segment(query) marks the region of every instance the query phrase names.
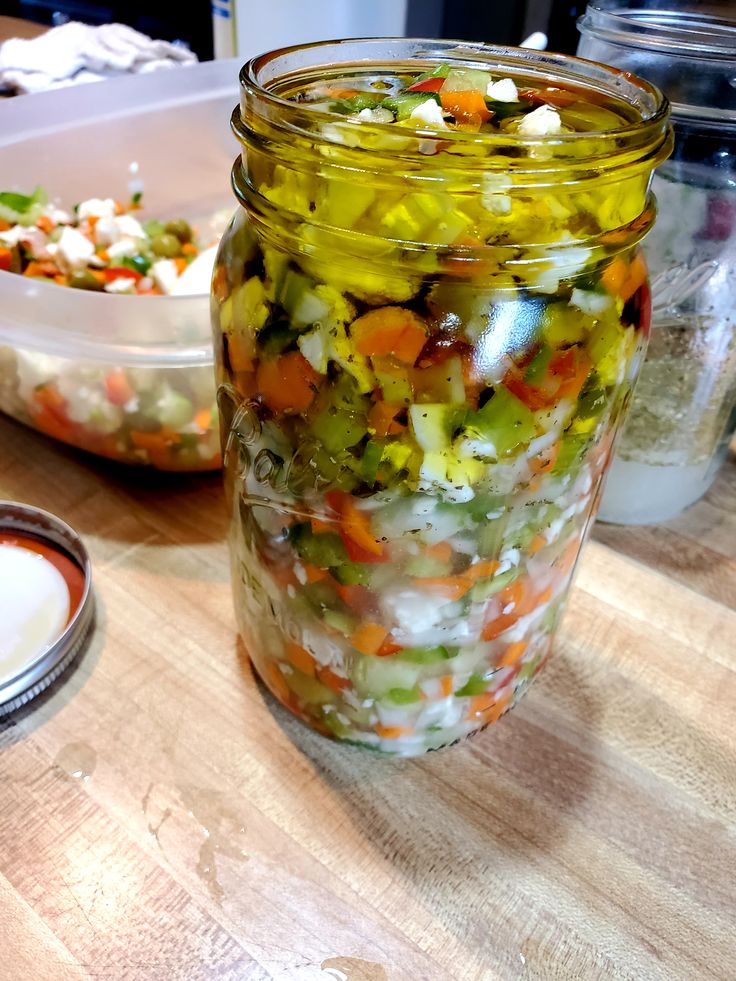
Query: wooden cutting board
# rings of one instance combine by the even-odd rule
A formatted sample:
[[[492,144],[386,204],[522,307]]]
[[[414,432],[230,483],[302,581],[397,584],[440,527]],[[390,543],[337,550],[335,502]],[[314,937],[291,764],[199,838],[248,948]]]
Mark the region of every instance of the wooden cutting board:
[[[667,526],[643,529],[599,528],[585,552],[554,660],[519,708],[488,732],[465,745],[415,761],[394,762],[330,743],[302,728],[269,700],[255,682],[233,626],[220,477],[177,477],[130,471],[72,452],[0,417],[0,495],[55,511],[82,533],[92,555],[99,621],[90,648],[65,681],[0,727],[0,978],[59,981],[70,979],[361,981],[736,978],[736,464],[729,462],[707,499]]]

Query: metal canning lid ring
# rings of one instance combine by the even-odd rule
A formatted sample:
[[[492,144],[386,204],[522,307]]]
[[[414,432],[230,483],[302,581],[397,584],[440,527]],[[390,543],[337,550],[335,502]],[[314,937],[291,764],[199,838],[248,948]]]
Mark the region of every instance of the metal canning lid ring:
[[[94,602],[91,587],[91,565],[88,553],[79,535],[67,524],[53,514],[31,506],[11,501],[0,501],[0,537],[11,538],[17,535],[23,548],[23,539],[28,539],[71,561],[81,575],[81,588],[75,591],[69,590],[71,606],[67,623],[54,638],[13,666],[6,674],[0,659],[0,718],[29,702],[53,683],[80,653],[89,637],[94,620]]]

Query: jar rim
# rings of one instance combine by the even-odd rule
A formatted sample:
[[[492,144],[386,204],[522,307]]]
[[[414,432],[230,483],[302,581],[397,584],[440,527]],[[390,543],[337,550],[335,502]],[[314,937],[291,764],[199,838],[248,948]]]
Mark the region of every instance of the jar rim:
[[[647,181],[651,171],[669,155],[672,145],[668,100],[656,87],[630,73],[572,56],[457,41],[380,38],[322,42],[280,49],[254,58],[241,69],[241,102],[232,115],[231,126],[243,149],[232,170],[232,185],[237,198],[252,215],[261,214],[265,226],[276,208],[298,215],[284,200],[279,205],[260,192],[256,175],[260,161],[296,172],[315,167],[322,181],[338,181],[347,187],[369,174],[372,187],[387,191],[412,189],[439,194],[490,194],[501,176],[510,196],[547,195],[550,188],[564,188],[564,193],[584,193],[626,180]],[[628,105],[639,118],[614,129],[537,136],[504,132],[470,133],[352,119],[287,98],[282,94],[305,82],[343,76],[350,70],[377,73],[423,71],[443,63],[493,71],[493,75],[523,77],[525,85],[563,85],[615,99]],[[413,246],[409,236],[378,236],[405,250]],[[498,246],[470,244],[466,257],[480,257]],[[320,234],[343,229],[339,221],[328,218]],[[627,227],[619,230],[623,241],[639,231]],[[319,220],[312,214],[297,219],[313,225]],[[584,248],[588,239],[573,234],[576,244]],[[448,248],[441,241],[431,247],[444,253]],[[334,248],[338,255],[345,245],[342,241]],[[374,262],[376,249],[367,249]],[[428,243],[417,242],[424,252]]]
[[[423,70],[435,63],[454,61],[464,66],[492,70],[494,65],[508,66],[510,72],[523,72],[548,84],[553,81],[575,83],[579,86],[620,98],[639,113],[640,119],[614,129],[544,135],[497,132],[491,137],[498,145],[535,146],[541,145],[572,146],[600,135],[613,135],[622,139],[632,136],[641,137],[642,129],[651,129],[654,134],[665,125],[669,112],[669,104],[665,95],[653,84],[631,73],[573,56],[529,49],[457,40],[410,38],[349,38],[289,46],[264,53],[249,60],[240,71],[241,102],[246,97],[258,99],[273,109],[294,114],[300,105],[273,92],[272,86],[287,77],[299,78],[298,69],[356,67],[387,64],[393,62]],[[488,134],[442,130],[442,140],[460,144],[482,144],[490,142]],[[346,121],[344,117],[331,112],[302,106],[300,111],[324,122]],[[419,127],[402,127],[402,133],[410,136],[438,138],[438,131]],[[392,124],[357,121],[358,125],[378,131],[396,131]],[[329,57],[308,62],[309,55],[319,56],[321,51]],[[288,68],[289,62],[296,62],[288,72],[277,70],[280,63]]]
[[[644,5],[644,0],[632,0],[625,6],[618,0],[591,0],[585,12],[578,20],[579,30],[611,43],[629,47],[641,47],[655,50],[657,54],[687,55],[699,59],[736,60],[736,17],[700,12],[694,9],[677,9],[674,1],[671,9],[651,9]]]

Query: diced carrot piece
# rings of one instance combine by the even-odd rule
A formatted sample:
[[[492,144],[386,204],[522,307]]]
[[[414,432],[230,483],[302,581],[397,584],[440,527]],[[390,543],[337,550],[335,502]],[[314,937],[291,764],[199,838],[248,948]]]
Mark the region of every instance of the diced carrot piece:
[[[53,384],[46,384],[36,389],[33,393],[33,400],[40,405],[45,407],[57,414],[66,418],[66,410],[67,404],[66,400],[59,391]]]
[[[508,693],[499,698],[493,693],[488,692],[474,697],[471,702],[467,717],[471,721],[481,721],[483,725],[487,725],[496,721],[503,713],[510,699],[510,694]]]
[[[183,255],[188,256],[196,257],[199,251],[196,245],[191,242],[187,242],[182,244],[181,251]]]
[[[99,258],[104,262],[109,263],[110,261],[110,256],[108,251],[103,248],[96,253]]]
[[[519,577],[501,591],[499,597],[503,612],[493,620],[488,622],[482,630],[482,639],[488,641],[493,640],[516,623],[519,619],[550,600],[553,588],[549,587],[540,594],[535,594],[527,577]]]
[[[12,255],[11,249],[6,247],[0,247],[0,270],[10,271],[11,267]]]
[[[548,543],[546,538],[541,534],[537,533],[533,538],[526,549],[530,555],[534,555],[546,547]]]
[[[453,551],[451,545],[447,542],[440,542],[433,545],[426,546],[423,553],[428,557],[444,563],[448,563],[452,560]]]
[[[522,580],[518,579],[502,590],[499,596],[503,612],[484,626],[481,635],[483,640],[489,641],[495,639],[512,626],[528,611],[525,607],[524,588]]]
[[[375,655],[380,649],[388,633],[387,629],[379,624],[371,622],[365,622],[358,627],[350,638],[352,646],[357,650],[366,655]]]
[[[584,384],[592,369],[592,362],[585,351],[579,348],[573,348],[555,357],[550,364],[550,371],[562,379],[556,395],[556,401],[564,398],[577,399]]]
[[[511,697],[510,694],[506,694],[485,712],[483,716],[483,723],[487,725],[497,721],[505,710]]]
[[[525,576],[520,576],[504,588],[499,595],[502,606],[505,610],[510,605],[512,609],[508,612],[512,612],[526,613],[532,608],[534,604],[530,602],[530,598],[529,581]]]
[[[320,682],[333,691],[339,694],[346,689],[351,687],[351,683],[349,679],[336,674],[327,666],[317,668],[317,678]]]
[[[440,94],[442,108],[449,113],[460,123],[469,123],[474,126],[477,120],[478,126],[492,117],[493,113],[489,111],[486,105],[483,93],[477,90],[447,92],[443,90]]]
[[[469,235],[463,235],[452,243],[454,247],[454,253],[443,261],[443,267],[451,276],[467,279],[478,279],[490,275],[496,268],[494,262],[489,259],[482,259],[476,256],[463,255],[462,248],[471,249],[483,247],[486,243],[477,237]],[[480,120],[477,125],[473,124],[468,129],[477,131],[480,127]],[[465,129],[466,125],[460,125],[457,129]]]
[[[601,283],[608,292],[616,297],[620,295],[626,281],[628,273],[628,267],[625,261],[620,257],[615,257],[609,264],[601,275]]]
[[[369,515],[356,507],[352,499],[348,498],[344,503],[343,516],[343,527],[350,538],[363,549],[376,555],[381,555],[384,551],[384,545],[377,540],[372,530]]]
[[[182,256],[178,256],[173,259],[178,275],[181,276],[187,268],[188,264],[187,260]]]
[[[345,585],[335,582],[335,590],[345,604],[361,616],[368,616],[373,610],[375,605],[373,596],[368,588],[362,585]]]
[[[48,274],[44,271],[41,263],[35,260],[31,260],[22,274],[29,277],[44,276]],[[53,273],[50,275],[54,275],[59,270],[55,268]]]
[[[11,223],[3,219],[0,219],[0,232],[8,231],[12,227]]]
[[[129,433],[131,441],[136,448],[152,451],[163,450],[168,451],[170,446],[179,442],[181,437],[173,431],[163,429],[156,432],[149,432],[133,430]]]
[[[496,701],[494,692],[486,692],[471,697],[468,709],[467,716],[469,719],[473,719],[486,712],[494,706]]]
[[[454,681],[453,676],[449,675],[439,677],[440,688],[442,697],[448,697],[452,695],[454,690]]]
[[[285,704],[289,703],[291,695],[291,691],[279,667],[273,662],[269,660],[258,665],[257,670],[261,675],[266,685],[274,696],[280,701]]]
[[[326,569],[322,569],[309,563],[303,563],[308,584],[310,584],[321,581],[329,577],[330,573]]]
[[[387,726],[377,722],[374,728],[377,735],[382,738],[387,739],[398,739],[406,736],[413,735],[414,731],[413,727],[403,726]]]
[[[41,215],[36,222],[36,226],[42,231],[47,234],[55,227],[55,223],[48,215]]]
[[[227,271],[225,265],[220,264],[215,267],[212,283],[212,288],[213,294],[216,300],[221,303],[225,300],[228,294],[229,290]]]
[[[329,491],[326,496],[327,504],[341,516],[339,531],[351,560],[365,562],[381,562],[387,560],[388,555],[383,543],[377,540],[371,529],[370,519],[367,513],[358,509],[350,495],[340,491]]]
[[[499,563],[494,560],[485,560],[470,566],[461,574],[463,578],[468,579],[473,583],[480,579],[485,579],[493,576],[499,567]]]
[[[625,302],[629,300],[638,289],[645,284],[647,277],[647,268],[642,255],[639,252],[633,259],[630,265],[628,274],[624,288],[621,297]]]
[[[30,411],[33,423],[40,431],[50,436],[63,442],[73,442],[74,426],[70,421],[61,419],[49,409],[44,407],[30,409]]]
[[[353,88],[348,88],[338,85],[324,87],[324,94],[329,97],[335,99],[349,99],[362,94],[361,90]]]
[[[549,472],[553,469],[558,457],[560,448],[560,442],[558,441],[543,451],[540,455],[529,460],[529,467],[533,474],[541,474]]]
[[[271,410],[278,414],[300,413],[306,410],[313,400],[316,391],[317,373],[299,351],[292,351],[272,360],[262,361],[258,364],[256,375],[257,388],[262,399]]]
[[[528,646],[527,641],[519,641],[508,645],[500,659],[496,663],[497,667],[505,667],[514,665],[522,657]]]
[[[194,417],[194,421],[200,430],[207,432],[209,430],[212,423],[212,413],[210,409],[204,408],[197,412]]]
[[[553,592],[552,587],[548,587],[540,593],[537,597],[533,606],[537,607],[546,604],[552,598]]]
[[[48,384],[34,391],[29,409],[34,425],[40,430],[50,436],[61,441],[75,443],[74,437],[79,427],[68,418],[67,411],[67,402],[53,385]]]
[[[130,384],[124,371],[122,368],[115,368],[107,376],[105,380],[105,389],[107,398],[109,402],[117,406],[123,406],[134,398],[136,393]]]
[[[395,417],[405,407],[398,404],[379,401],[372,406],[368,416],[368,426],[374,432],[377,437],[382,438],[388,435],[394,435],[400,433],[405,427],[400,423],[396,422]]]
[[[227,337],[227,350],[228,356],[232,370],[237,373],[244,372],[251,372],[253,368],[254,345],[252,339],[248,336],[237,334],[229,334]]]
[[[316,663],[312,654],[303,647],[293,642],[286,643],[286,657],[295,669],[310,677],[314,677],[316,672]]]
[[[384,356],[392,356],[406,364],[414,364],[427,339],[427,329],[424,320],[412,311],[394,306],[387,306],[372,310],[355,320],[350,327],[350,332],[360,353],[367,357]]]

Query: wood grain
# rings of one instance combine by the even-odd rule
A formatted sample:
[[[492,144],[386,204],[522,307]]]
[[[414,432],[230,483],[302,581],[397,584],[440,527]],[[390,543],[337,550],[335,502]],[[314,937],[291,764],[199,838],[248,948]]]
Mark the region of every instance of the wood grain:
[[[522,705],[496,727],[463,746],[415,761],[395,762],[329,743],[301,727],[262,693],[235,636],[219,477],[178,477],[121,470],[53,444],[5,419],[0,419],[0,496],[40,505],[60,515],[83,534],[92,555],[98,607],[97,631],[83,659],[53,690],[0,726],[0,941],[2,978],[279,981],[483,981],[487,979],[736,978],[736,730],[736,537],[735,462],[729,462],[706,500],[666,527],[637,529],[599,527],[586,550],[553,662]]]

